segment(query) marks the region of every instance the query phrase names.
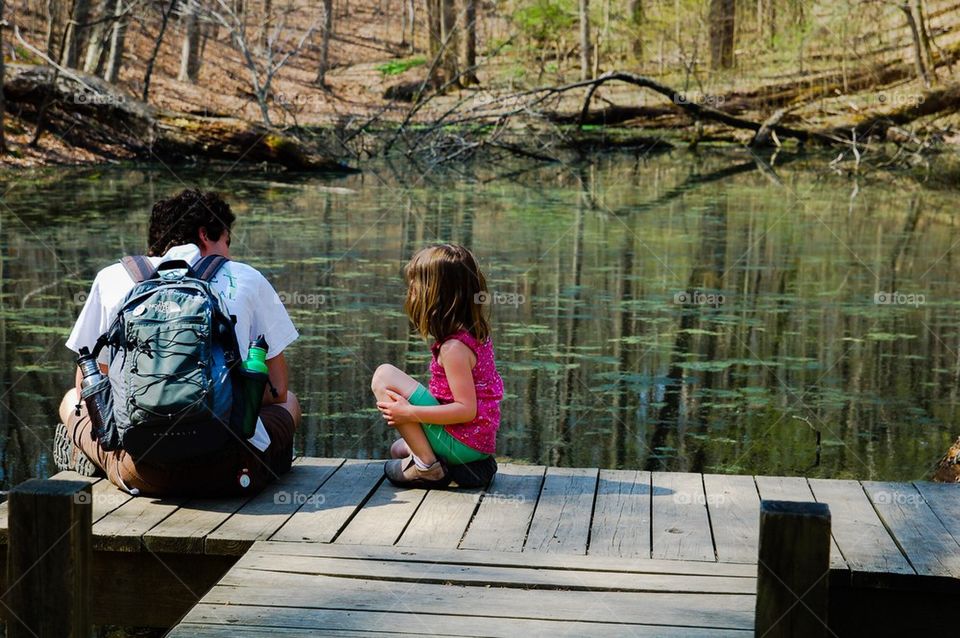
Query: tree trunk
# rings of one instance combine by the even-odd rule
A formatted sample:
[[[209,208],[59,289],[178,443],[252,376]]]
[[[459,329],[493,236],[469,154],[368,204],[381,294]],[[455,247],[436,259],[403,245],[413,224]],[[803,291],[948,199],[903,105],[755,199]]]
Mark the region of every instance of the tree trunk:
[[[0,0],[0,154],[6,153],[6,145],[4,128],[5,110],[5,102],[3,89],[5,72],[3,49],[3,36],[4,18],[5,0]]]
[[[121,67],[125,42],[125,37],[127,16],[124,13],[123,0],[117,0],[115,6],[115,19],[111,30],[109,52],[106,70],[104,77],[109,82],[114,83],[118,80]]]
[[[581,80],[586,80],[590,79],[592,70],[591,59],[591,43],[589,13],[589,0],[579,0],[580,47],[581,59]]]
[[[262,29],[260,32],[260,36],[259,45],[262,50],[266,51],[270,45],[270,31],[272,19],[272,0],[263,0]]]
[[[914,52],[914,60],[918,79],[922,81],[927,88],[931,86],[930,78],[924,61],[920,37],[917,24],[910,6],[905,0],[902,4],[898,5],[905,16],[911,33]]]
[[[54,41],[59,13],[59,10],[54,11],[53,0],[46,0],[45,5],[46,28],[44,42],[45,42],[44,49],[48,58],[55,60],[59,58],[60,52],[54,50]]]
[[[441,3],[445,0],[426,0],[427,11],[428,49],[429,56],[433,61],[439,55],[442,41],[441,10]]]
[[[913,8],[920,38],[920,43],[925,64],[931,76],[933,82],[937,81],[936,67],[932,53],[929,32],[926,22],[926,18],[924,14],[923,0],[914,0],[913,4]]]
[[[182,82],[196,83],[199,66],[199,55],[200,31],[196,5],[188,4],[183,18],[184,22],[184,37],[182,45],[180,69],[178,75],[178,80]]]
[[[643,61],[643,53],[642,27],[644,20],[644,13],[642,0],[629,0],[628,9],[629,20],[633,30],[631,41],[631,46],[633,54],[637,62]]]
[[[95,24],[91,27],[84,58],[83,71],[86,73],[99,75],[103,66],[107,35],[110,24],[108,17],[114,14],[114,6],[118,0],[98,0],[93,17]]]
[[[735,0],[710,0],[709,15],[709,21],[710,27],[709,31],[711,62],[711,69],[728,69],[734,66],[735,14]]]
[[[769,47],[771,50],[775,48],[775,40],[777,33],[777,26],[776,21],[777,17],[776,6],[776,0],[768,0],[766,8],[767,35],[768,37]]]
[[[416,52],[416,4],[415,0],[404,0],[407,4],[408,17],[410,28],[410,32],[409,49],[411,53]]]
[[[466,23],[465,46],[465,66],[464,79],[466,83],[473,84],[478,84],[478,79],[475,72],[476,63],[477,31],[477,0],[465,0],[465,19]]]
[[[67,26],[61,61],[61,65],[70,68],[77,68],[79,59],[79,53],[85,42],[86,34],[89,29],[86,25],[89,19],[90,9],[90,0],[74,0],[70,21]]]
[[[142,96],[141,99],[146,103],[148,99],[149,91],[152,73],[162,42],[163,38],[169,22],[169,18],[175,8],[177,0],[171,0],[165,11],[161,8],[161,25],[157,35],[151,55],[147,62],[144,79]]]
[[[326,86],[326,82],[325,75],[329,68],[329,44],[333,26],[333,0],[323,0],[324,21],[321,42],[320,60],[316,79],[315,83],[321,86]]]
[[[442,8],[442,41],[445,45],[442,65],[446,82],[454,81],[459,75],[458,62],[459,40],[457,32],[457,19],[456,0],[441,0]]]

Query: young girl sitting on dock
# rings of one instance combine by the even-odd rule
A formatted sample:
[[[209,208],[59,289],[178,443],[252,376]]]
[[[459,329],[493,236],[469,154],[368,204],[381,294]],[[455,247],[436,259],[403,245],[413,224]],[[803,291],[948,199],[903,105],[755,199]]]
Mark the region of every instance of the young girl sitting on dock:
[[[429,390],[398,368],[389,364],[379,365],[372,379],[372,389],[383,417],[402,436],[391,447],[392,460],[385,465],[384,472],[393,484],[414,487],[446,487],[454,477],[462,486],[465,467],[496,467],[493,459],[500,416],[499,402],[503,395],[503,383],[496,369],[488,319],[486,315],[486,282],[470,250],[458,245],[444,244],[426,248],[418,252],[406,266],[404,272],[408,287],[405,310],[415,328],[426,339],[432,339]],[[482,470],[471,475],[484,475]]]

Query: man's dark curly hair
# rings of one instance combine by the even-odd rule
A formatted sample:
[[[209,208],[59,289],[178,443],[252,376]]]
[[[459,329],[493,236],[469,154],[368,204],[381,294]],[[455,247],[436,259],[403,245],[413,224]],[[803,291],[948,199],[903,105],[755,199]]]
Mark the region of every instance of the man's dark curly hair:
[[[200,244],[199,228],[205,228],[209,238],[214,241],[218,240],[224,231],[229,231],[236,219],[229,206],[217,193],[205,192],[195,189],[186,189],[173,197],[157,201],[153,207],[150,220],[148,256],[163,256],[171,247],[190,243]]]

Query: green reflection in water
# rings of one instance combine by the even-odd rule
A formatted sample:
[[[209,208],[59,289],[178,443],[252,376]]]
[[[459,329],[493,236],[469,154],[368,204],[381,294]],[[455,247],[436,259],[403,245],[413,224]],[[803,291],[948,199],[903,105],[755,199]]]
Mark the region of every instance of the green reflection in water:
[[[507,383],[499,452],[512,459],[567,465],[895,479],[923,478],[957,429],[957,390],[960,379],[960,293],[953,262],[960,235],[953,217],[954,192],[926,190],[907,178],[852,178],[823,173],[823,160],[795,160],[778,168],[779,182],[770,179],[745,158],[676,154],[638,160],[617,156],[588,167],[543,167],[498,178],[489,166],[429,175],[380,163],[350,178],[285,177],[254,172],[129,167],[8,174],[0,178],[4,206],[0,206],[0,381],[3,395],[0,422],[4,485],[54,472],[49,451],[57,403],[72,374],[71,359],[63,344],[95,271],[121,255],[142,251],[150,203],[188,184],[226,192],[240,219],[234,233],[234,256],[263,270],[283,296],[303,336],[289,351],[293,387],[303,402],[306,418],[297,440],[298,453],[323,456],[384,457],[392,437],[380,423],[367,388],[372,370],[383,361],[401,364],[424,380],[430,353],[410,332],[402,311],[401,266],[415,249],[434,240],[458,241],[473,248],[489,275],[498,365]],[[876,303],[877,292],[900,292],[894,303]],[[814,428],[822,433],[822,458],[817,466]]]

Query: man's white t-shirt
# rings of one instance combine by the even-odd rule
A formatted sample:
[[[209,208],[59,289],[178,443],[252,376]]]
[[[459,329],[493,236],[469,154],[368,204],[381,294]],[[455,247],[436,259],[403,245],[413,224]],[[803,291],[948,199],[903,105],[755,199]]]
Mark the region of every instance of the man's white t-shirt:
[[[210,281],[212,290],[218,294],[231,315],[236,317],[235,328],[242,358],[246,357],[250,342],[263,334],[269,346],[268,359],[278,355],[299,336],[282,302],[272,286],[262,274],[252,267],[239,262],[228,261]],[[122,264],[118,262],[101,270],[96,276],[83,308],[66,343],[67,347],[77,353],[83,347],[93,348],[98,338],[109,329],[125,297],[134,286],[134,282]],[[154,267],[168,260],[183,260],[193,266],[201,257],[199,248],[193,243],[170,248],[163,256],[149,258]],[[270,438],[259,418],[256,432],[249,442],[262,451],[269,446]],[[104,349],[99,357],[102,363],[108,363],[109,353]]]

